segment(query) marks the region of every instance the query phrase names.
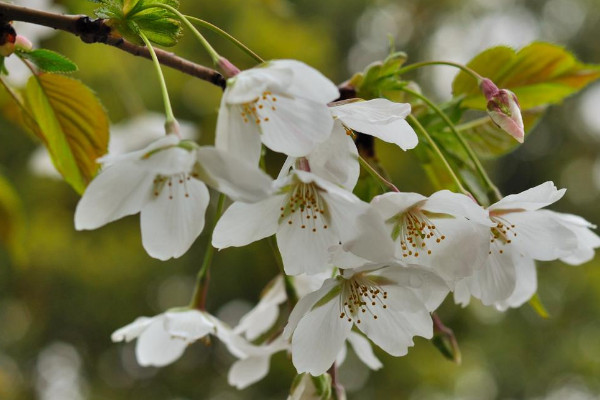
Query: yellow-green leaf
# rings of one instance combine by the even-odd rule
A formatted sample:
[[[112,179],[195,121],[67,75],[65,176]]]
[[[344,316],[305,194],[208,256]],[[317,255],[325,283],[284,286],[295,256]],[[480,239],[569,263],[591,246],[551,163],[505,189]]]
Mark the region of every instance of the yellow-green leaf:
[[[34,129],[34,133],[43,141],[49,152],[55,166],[65,179],[78,193],[82,193],[87,185],[95,175],[99,167],[95,159],[107,153],[109,134],[109,124],[104,108],[91,90],[79,81],[65,76],[53,74],[41,74],[30,78],[24,93],[26,106],[37,125]]]
[[[0,173],[0,243],[5,246],[15,264],[20,265],[26,263],[27,255],[25,248],[26,231],[25,230],[25,219],[21,201],[19,196],[11,183]]]
[[[522,110],[558,103],[568,96],[575,93],[596,79],[600,78],[600,66],[581,63],[570,52],[559,46],[553,44],[541,42],[535,42],[518,51],[502,46],[491,48],[481,53],[468,63],[468,66],[483,76],[489,78],[500,88],[509,89],[517,95]],[[486,101],[480,91],[475,79],[461,70],[453,81],[453,90],[454,96],[465,96],[462,103],[463,107],[486,110]]]

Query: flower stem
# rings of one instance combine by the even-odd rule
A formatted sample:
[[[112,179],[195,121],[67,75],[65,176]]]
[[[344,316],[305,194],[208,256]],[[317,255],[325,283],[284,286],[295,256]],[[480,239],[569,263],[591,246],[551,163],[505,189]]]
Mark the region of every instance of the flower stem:
[[[400,192],[398,188],[392,183],[387,180],[372,166],[361,156],[359,156],[358,159],[360,163],[374,178],[378,180],[384,185],[391,189],[394,192]]]
[[[139,35],[144,42],[149,51],[157,74],[159,79],[162,94],[164,105],[166,117],[166,121],[165,126],[170,126],[176,122],[172,108],[165,79],[162,71],[161,66],[156,54],[152,45],[145,35],[140,30]]]
[[[398,75],[403,74],[422,67],[428,66],[439,65],[443,65],[455,67],[465,72],[474,78],[479,82],[484,78],[472,69],[464,65],[458,63],[447,61],[426,61],[412,64],[398,70],[397,73]]]
[[[231,42],[240,49],[253,59],[258,63],[263,63],[264,61],[261,57],[254,52],[240,41],[230,34],[217,26],[211,23],[196,17],[186,15],[185,17],[190,21],[191,21],[218,34]]]
[[[424,102],[437,114],[442,118],[465,151],[473,163],[476,170],[487,187],[489,194],[491,194],[495,201],[499,201],[502,197],[498,189],[490,179],[477,156],[449,118],[441,109],[425,96],[415,91],[406,88],[402,88],[403,91],[413,96],[418,98]]]
[[[413,126],[425,137],[446,168],[450,174],[455,183],[461,192],[466,195],[471,196],[470,192],[464,188],[461,181],[436,143],[419,121],[412,115],[408,115],[407,119],[408,119]]]
[[[211,233],[207,245],[204,256],[203,262],[200,269],[197,274],[195,290],[190,304],[190,308],[205,310],[206,297],[210,276],[209,271],[214,255],[215,248],[212,245],[212,233]],[[215,229],[216,224],[223,212],[226,197],[224,194],[220,194],[214,219],[211,232]]]
[[[163,8],[171,12],[177,16],[183,24],[187,26],[209,54],[214,64],[214,65],[218,65],[221,57],[218,53],[210,44],[204,37],[194,26],[187,17],[175,8],[167,4],[161,3],[154,3],[153,7]]]

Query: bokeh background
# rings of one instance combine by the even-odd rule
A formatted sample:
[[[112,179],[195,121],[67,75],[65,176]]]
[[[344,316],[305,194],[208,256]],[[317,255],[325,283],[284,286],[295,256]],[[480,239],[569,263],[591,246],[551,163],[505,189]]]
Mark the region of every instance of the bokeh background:
[[[35,155],[39,144],[0,116],[0,171],[16,190],[21,202],[13,200],[10,216],[0,221],[2,229],[12,224],[11,238],[21,246],[0,247],[0,399],[41,399],[45,400],[122,399],[175,400],[208,399],[284,399],[295,372],[284,354],[275,355],[268,378],[241,392],[227,385],[226,373],[233,359],[219,343],[192,345],[177,363],[162,369],[138,367],[132,344],[111,344],[110,333],[141,315],[152,316],[171,307],[187,304],[208,238],[206,231],[183,258],[162,263],[148,257],[141,247],[138,216],[130,217],[92,232],[74,232],[73,213],[78,197],[65,183],[49,176],[48,167]],[[600,63],[600,1],[596,0],[327,0],[237,0],[203,1],[181,0],[183,11],[220,25],[267,59],[293,57],[315,66],[338,83],[388,53],[390,39],[414,61],[441,59],[466,62],[481,50],[500,43],[519,47],[538,39],[565,45],[586,63]],[[377,350],[385,368],[371,372],[351,354],[339,373],[350,398],[491,400],[496,399],[600,399],[600,267],[598,259],[577,268],[558,263],[538,263],[540,295],[552,318],[542,319],[527,305],[503,314],[474,302],[464,310],[447,299],[438,314],[454,329],[462,351],[462,366],[448,362],[427,340],[419,339],[406,357],[395,358]],[[600,82],[551,109],[526,143],[507,156],[487,165],[503,193],[516,193],[550,179],[569,191],[553,209],[578,214],[594,222],[600,221]],[[18,32],[38,37],[43,46],[66,54],[81,67],[76,76],[95,90],[122,134],[140,138],[157,126],[124,125],[133,117],[161,109],[161,99],[151,64],[100,44],[87,45],[67,34],[20,24]],[[245,248],[224,250],[215,257],[207,309],[232,324],[255,303],[262,288],[278,271],[269,249],[263,242]],[[189,121],[200,143],[212,143],[220,92],[216,87],[168,69],[165,73],[178,118]],[[378,144],[379,159],[402,190],[430,194],[433,190],[412,154]],[[429,96],[442,100],[450,97],[450,83],[456,71],[445,67],[434,67],[412,74]],[[95,4],[81,0],[16,0],[19,4],[74,13],[91,13]],[[220,52],[245,69],[253,62],[228,43],[208,32],[207,36]],[[210,61],[189,34],[175,50],[183,56],[207,65]],[[272,157],[269,164],[274,174],[281,159]],[[11,197],[7,189],[1,187],[3,197]]]

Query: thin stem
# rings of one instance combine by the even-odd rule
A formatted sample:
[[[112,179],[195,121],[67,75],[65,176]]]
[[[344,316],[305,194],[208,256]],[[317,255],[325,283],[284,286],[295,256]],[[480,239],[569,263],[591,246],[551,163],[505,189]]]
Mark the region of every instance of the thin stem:
[[[160,3],[156,3],[152,6],[165,9],[171,12],[177,16],[185,26],[186,25],[192,32],[209,54],[214,64],[214,65],[218,65],[221,57],[218,53],[188,19],[188,18],[175,8],[167,4]]]
[[[253,59],[258,63],[263,63],[264,61],[261,57],[254,52],[240,41],[230,34],[217,26],[211,23],[196,17],[186,15],[185,17],[189,20],[220,35],[231,42],[240,49]]]
[[[412,64],[398,70],[397,73],[398,75],[403,74],[422,67],[429,66],[438,65],[442,65],[451,66],[459,69],[465,72],[471,76],[479,82],[484,78],[472,69],[464,65],[458,63],[447,61],[426,61]]]
[[[193,296],[190,304],[190,308],[205,310],[206,297],[209,280],[209,271],[214,255],[215,248],[212,246],[212,232],[207,244],[204,256],[203,262],[196,276],[196,284]],[[216,225],[223,212],[226,197],[224,194],[220,194],[214,219],[211,231],[213,232]]]
[[[115,47],[132,55],[151,59],[150,53],[146,47],[135,44],[126,40],[102,19],[93,19],[84,15],[67,15],[43,11],[15,5],[0,1],[0,21],[20,21],[64,31],[77,36],[86,44],[101,43]],[[221,88],[225,88],[226,82],[223,76],[215,70],[206,67],[189,61],[174,54],[160,49],[154,49],[159,61],[164,65],[194,77],[204,80]]]
[[[490,179],[477,156],[449,118],[439,107],[426,97],[419,93],[407,88],[402,88],[401,90],[418,98],[424,102],[437,114],[442,118],[465,151],[475,166],[475,168],[485,184],[488,188],[490,194],[494,197],[495,201],[499,201],[502,197],[498,189]]]
[[[363,157],[359,156],[358,158],[360,163],[374,178],[378,180],[384,185],[391,189],[392,191],[396,192],[400,192],[398,188],[392,183],[387,180],[366,161]]]
[[[470,192],[464,188],[461,181],[458,177],[449,163],[436,143],[419,121],[412,115],[408,115],[407,119],[408,119],[413,126],[425,137],[448,171],[457,186],[462,193],[471,196]]]
[[[143,40],[149,51],[157,74],[159,79],[165,109],[166,119],[166,126],[169,126],[170,124],[175,122],[175,118],[173,112],[166,84],[159,60],[158,59],[152,45],[145,35],[140,30],[139,35],[142,40]]]

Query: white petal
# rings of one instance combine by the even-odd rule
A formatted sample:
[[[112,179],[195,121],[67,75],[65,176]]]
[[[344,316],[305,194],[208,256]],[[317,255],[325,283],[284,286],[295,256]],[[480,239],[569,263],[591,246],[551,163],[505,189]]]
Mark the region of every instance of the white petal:
[[[209,194],[205,184],[195,179],[188,180],[175,176],[171,178],[172,186],[165,184],[158,196],[144,206],[141,212],[141,226],[143,246],[150,256],[162,260],[180,257],[188,250],[202,231],[205,220],[205,212],[209,202]]]
[[[236,361],[231,367],[228,373],[228,383],[240,390],[245,388],[265,377],[268,374],[270,361],[270,354],[264,357],[256,356]]]
[[[428,198],[417,193],[404,193],[390,192],[374,197],[371,202],[372,207],[378,211],[385,220],[405,211]]]
[[[443,190],[434,193],[430,196],[422,207],[422,209],[435,213],[439,213],[465,217],[472,221],[488,226],[496,225],[490,220],[488,211],[479,206],[473,199],[465,195],[451,192],[447,190]]]
[[[440,305],[448,293],[449,289],[445,282],[435,273],[418,265],[405,266],[392,264],[388,267],[377,270],[373,275],[384,277],[394,282],[399,286],[411,290],[428,311],[432,312]]]
[[[300,299],[290,314],[287,325],[285,327],[282,336],[286,339],[290,339],[300,320],[304,315],[308,313],[315,304],[324,297],[328,295],[332,290],[338,286],[338,282],[334,279],[327,279],[319,289],[306,295]]]
[[[169,364],[175,361],[182,355],[188,344],[186,340],[174,337],[165,330],[163,317],[154,319],[144,332],[140,336],[137,341],[135,351],[138,362],[141,366],[152,366],[161,367]]]
[[[336,122],[330,137],[324,142],[318,145],[307,157],[312,172],[321,177],[341,186],[349,191],[353,190],[357,182],[360,172],[360,166],[358,160],[358,152],[356,146],[353,141],[347,134],[339,122]]]
[[[591,260],[595,254],[594,248],[600,247],[600,237],[591,230],[596,228],[596,226],[576,215],[559,213],[547,210],[541,210],[537,212],[546,214],[574,233],[577,240],[577,248],[568,254],[568,256],[560,257],[561,261],[565,262],[571,265],[579,265]]]
[[[327,78],[315,69],[301,62],[294,60],[275,60],[270,62],[274,69],[287,69],[293,71],[293,78],[290,86],[286,87],[285,92],[293,96],[302,97],[325,104],[331,102],[339,97],[339,92],[336,86]]]
[[[111,338],[112,342],[117,342],[124,341],[129,342],[134,339],[140,336],[140,335],[150,324],[155,318],[143,317],[139,317],[133,322],[119,329],[112,333]]]
[[[240,72],[239,74],[227,80],[227,87],[223,95],[223,101],[225,104],[236,105],[252,102],[260,97],[266,91],[280,92],[291,85],[294,74],[292,70],[280,68],[273,68],[270,62],[254,68]]]
[[[334,362],[352,327],[351,323],[339,316],[340,309],[339,296],[335,297],[327,302],[314,308],[299,321],[292,338],[292,361],[298,373],[307,372],[316,377],[326,372]]]
[[[230,154],[221,150],[211,147],[206,146],[198,149],[198,161],[201,166],[201,170],[207,174],[200,180],[202,180],[216,189],[224,193],[235,201],[254,202],[261,200],[269,196],[272,191],[272,179],[254,164],[249,164],[245,160],[237,158]]]
[[[286,274],[291,275],[296,275],[304,273],[309,274],[315,274],[323,271],[330,265],[329,262],[330,257],[328,249],[332,246],[339,244],[339,235],[331,225],[326,230],[317,222],[302,220],[298,211],[292,215],[292,224],[288,224],[287,221],[282,221],[276,234],[277,243],[281,254]]]
[[[567,189],[557,190],[553,182],[549,181],[520,193],[507,196],[496,203],[489,207],[489,211],[498,210],[516,210],[520,209],[533,211],[542,208],[555,202],[561,199]]]
[[[110,166],[102,171],[90,184],[87,188],[77,206],[75,214],[75,226],[77,230],[94,229],[125,216],[137,213],[151,197],[154,174],[132,162],[124,162]]]
[[[383,367],[383,365],[380,361],[375,355],[372,348],[370,342],[361,335],[357,333],[351,331],[347,339],[351,345],[358,358],[372,370],[377,370]]]
[[[413,149],[418,143],[418,138],[412,127],[405,120],[406,116],[410,114],[410,104],[404,103],[395,103],[385,99],[375,99],[368,101],[355,102],[333,107],[331,109],[332,114],[341,120],[347,127],[358,132],[374,136],[386,142],[396,144],[404,150]]]
[[[239,247],[272,235],[276,232],[280,215],[280,208],[284,203],[285,195],[277,195],[256,203],[250,203],[235,202],[228,208],[218,222],[213,233],[212,242],[213,246],[220,249],[232,246]]]
[[[177,337],[185,340],[191,342],[195,341],[214,331],[214,324],[209,321],[204,315],[204,314],[197,310],[186,310],[188,311],[176,312],[169,312],[165,313],[165,330],[174,337]]]
[[[234,329],[234,333],[245,333],[248,340],[254,340],[273,326],[279,315],[279,305],[286,301],[287,297],[285,292],[283,276],[279,275],[271,282],[270,286],[266,291],[256,306],[249,312],[243,316],[238,324]]]
[[[250,343],[240,335],[235,333],[229,326],[216,318],[211,316],[210,320],[215,326],[215,334],[223,344],[225,344],[229,352],[237,358],[244,359],[250,356],[253,356],[261,354],[261,348]]]
[[[433,322],[425,306],[411,290],[388,284],[384,289],[389,293],[385,303],[388,307],[377,314],[377,320],[369,316],[365,316],[357,326],[367,337],[384,350],[394,356],[401,356],[407,354],[408,348],[414,345],[412,338],[417,335],[427,338],[431,338],[433,334]]]
[[[267,106],[257,112],[261,120],[259,127],[262,134],[262,142],[273,151],[280,152],[295,157],[305,156],[313,151],[319,143],[326,141],[330,136],[334,122],[326,105],[310,100],[299,98],[289,98],[281,95],[277,100],[275,110]]]
[[[503,311],[510,307],[514,308],[519,307],[531,298],[537,290],[537,273],[535,264],[532,259],[525,257],[520,257],[522,258],[515,263],[516,279],[516,285],[513,292],[508,299],[495,304],[497,309]]]
[[[149,170],[154,171],[155,173],[167,176],[190,171],[196,160],[196,153],[180,147],[172,147],[162,150],[160,150],[145,156],[142,160],[138,161],[138,164],[143,166]]]
[[[215,138],[215,144],[216,148],[227,152],[233,156],[242,159],[252,165],[258,165],[261,153],[261,144],[260,131],[258,125],[253,121],[244,122],[242,115],[243,111],[242,107],[236,105],[230,106],[225,103],[225,99],[222,99],[218,117]]]
[[[544,213],[540,213],[536,211],[526,211],[507,214],[504,217],[509,223],[515,225],[507,234],[513,245],[524,255],[537,260],[541,260],[545,261],[554,260],[560,257],[566,256],[572,251],[577,248],[577,240],[573,232],[566,228]],[[515,232],[518,236],[513,236]]]
[[[482,268],[474,273],[472,277],[465,278],[470,291],[473,296],[480,299],[484,305],[490,305],[507,299],[515,289],[517,278],[516,265],[522,257],[513,249],[502,246],[495,243],[490,248],[491,253]]]

